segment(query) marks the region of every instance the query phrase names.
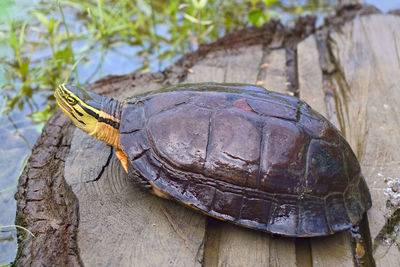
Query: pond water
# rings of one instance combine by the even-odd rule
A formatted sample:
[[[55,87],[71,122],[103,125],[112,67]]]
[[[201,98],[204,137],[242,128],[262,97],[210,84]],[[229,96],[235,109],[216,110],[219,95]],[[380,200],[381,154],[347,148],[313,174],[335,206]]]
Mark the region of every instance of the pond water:
[[[86,1],[61,1],[62,11],[56,2],[49,4],[45,1],[13,0],[0,0],[0,107],[3,112],[12,98],[16,99],[17,103],[12,111],[0,114],[0,170],[0,266],[6,265],[13,261],[17,252],[16,233],[14,223],[16,208],[14,196],[18,179],[34,144],[40,133],[46,119],[52,112],[55,103],[51,95],[52,85],[70,76],[70,80],[86,84],[108,74],[123,74],[135,71],[157,71],[162,70],[186,52],[196,49],[199,42],[211,42],[227,33],[249,25],[261,23],[271,17],[278,17],[284,22],[289,23],[301,14],[314,14],[318,16],[317,24],[322,24],[324,15],[333,11],[340,2],[358,2],[360,1],[294,0],[270,1],[254,1],[254,6],[243,1],[231,1],[229,5],[213,3],[219,1],[208,1],[209,7],[206,12],[200,7],[196,8],[191,5],[200,1],[172,1],[168,6],[161,1],[136,1],[136,11],[123,10],[130,5],[117,5],[117,1],[110,0]],[[400,1],[380,0],[369,0],[365,2],[375,5],[384,12],[393,9],[400,8]],[[10,31],[14,27],[27,33],[21,43],[21,35],[15,35],[18,44],[12,47]],[[125,16],[127,21],[135,21],[136,23],[111,22]],[[29,60],[29,70],[27,75],[22,64]],[[232,18],[223,20],[218,12]],[[68,46],[72,47],[73,57],[69,53]],[[65,40],[67,35],[72,41],[68,44]],[[260,2],[271,3],[268,8]],[[25,55],[18,61],[18,53]],[[76,72],[72,72],[73,65],[77,65]],[[111,17],[117,11],[119,17]],[[137,25],[144,20],[148,24]],[[238,14],[229,10],[239,10]]]

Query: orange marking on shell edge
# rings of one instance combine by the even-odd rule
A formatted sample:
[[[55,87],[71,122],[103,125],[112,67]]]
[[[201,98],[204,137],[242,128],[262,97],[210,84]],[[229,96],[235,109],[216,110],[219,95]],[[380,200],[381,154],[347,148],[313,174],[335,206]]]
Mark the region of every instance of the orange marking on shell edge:
[[[163,191],[157,187],[153,185],[152,186],[152,193],[157,196],[161,198],[170,199],[172,199],[170,195],[167,193]]]
[[[235,101],[235,107],[238,109],[248,110],[252,110],[252,109],[247,103],[245,99],[239,99]]]

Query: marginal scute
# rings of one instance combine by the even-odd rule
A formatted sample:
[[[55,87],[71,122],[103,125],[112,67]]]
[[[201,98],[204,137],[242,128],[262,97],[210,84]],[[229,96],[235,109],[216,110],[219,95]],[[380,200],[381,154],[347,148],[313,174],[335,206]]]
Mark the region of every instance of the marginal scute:
[[[239,218],[240,212],[243,196],[239,194],[237,194],[225,191],[221,191],[217,189],[214,197],[212,211],[214,211],[218,215],[224,218],[225,219],[235,221]]]
[[[349,185],[349,186],[346,190],[344,195],[345,201],[345,206],[350,220],[353,224],[356,223],[361,220],[362,216],[362,209],[360,204],[361,198],[360,192],[357,185]]]
[[[154,165],[158,163],[152,159],[152,152],[150,151],[144,151],[139,157],[132,161],[133,164],[142,176],[147,178],[147,180],[151,181],[151,182],[158,177],[158,173],[159,173],[158,169],[161,166],[156,166],[157,167],[156,169]]]
[[[187,184],[188,186],[188,181],[186,178],[179,175],[173,175],[168,171],[164,169],[162,169],[158,174],[157,178],[154,182],[153,180],[154,185],[162,191],[165,192],[170,195],[174,198],[180,200],[178,199],[182,199],[182,196],[186,190]]]
[[[299,214],[298,236],[321,235],[327,235],[331,232],[328,227],[328,223],[326,219],[325,206],[323,199],[307,195],[305,195],[300,199],[299,208]]]
[[[344,200],[342,192],[337,194],[329,195],[325,200],[325,205],[326,205],[325,209],[329,225],[333,232],[341,231],[342,230],[347,228],[351,226],[351,224],[344,204]]]
[[[214,198],[215,192],[216,191],[215,187],[198,183],[193,179],[191,179],[188,185],[184,194],[185,199],[190,203],[193,204],[200,209],[205,211],[209,211],[211,209],[211,205]]]
[[[370,207],[371,209],[372,204],[370,192],[369,193],[368,187],[365,180],[361,174],[361,172],[358,178],[359,180],[358,186],[358,190],[360,194],[360,205],[362,206],[363,210],[368,210]]]
[[[340,148],[343,154],[346,161],[347,174],[349,178],[349,183],[356,183],[356,180],[360,178],[361,172],[360,166],[356,157],[354,153],[349,145],[345,140],[344,138],[341,138],[341,141]]]
[[[249,222],[248,223],[253,222],[251,221],[261,224],[267,224],[269,220],[269,216],[270,212],[271,202],[267,200],[255,198],[245,198],[242,205],[241,215],[240,218],[244,220],[248,220]]]
[[[296,205],[290,204],[283,204],[273,203],[271,206],[271,211],[270,220],[267,225],[268,231],[279,234],[284,234],[294,236],[297,234],[298,216],[299,210],[296,202]]]
[[[147,150],[151,149],[150,148],[150,145],[143,129],[142,131],[137,131],[127,134],[120,133],[120,142],[126,155],[127,155],[130,161],[133,161]]]

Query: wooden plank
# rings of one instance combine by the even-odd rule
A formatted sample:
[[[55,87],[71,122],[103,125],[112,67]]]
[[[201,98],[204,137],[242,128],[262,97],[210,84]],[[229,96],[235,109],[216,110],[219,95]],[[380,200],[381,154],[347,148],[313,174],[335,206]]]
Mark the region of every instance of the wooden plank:
[[[267,266],[270,261],[270,252],[269,254],[270,239],[267,234],[258,232],[228,224],[222,225],[221,223],[220,227],[221,233],[218,262],[218,266]]]
[[[224,78],[224,82],[229,83],[246,83],[255,84],[257,80],[257,77],[263,54],[262,47],[261,45],[257,45],[238,49],[237,50],[233,50],[231,54],[228,58],[228,63],[226,67],[226,73]]]
[[[188,73],[186,78],[185,83],[189,83],[212,82],[223,82],[226,74],[226,67],[228,63],[228,58],[225,51],[217,51],[219,52],[214,52],[207,55],[205,59],[197,63],[192,67],[190,72]]]
[[[371,15],[358,18],[351,23],[346,24],[340,31],[331,35],[331,44],[334,57],[344,81],[335,83],[334,91],[337,102],[339,121],[343,121],[347,138],[361,162],[364,175],[371,191],[373,206],[368,214],[370,229],[375,248],[374,255],[377,266],[399,266],[400,251],[395,245],[385,246],[379,239],[379,234],[387,222],[387,215],[393,215],[394,209],[389,209],[386,204],[388,198],[385,192],[387,188],[386,181],[390,178],[398,178],[400,171],[400,152],[399,148],[400,132],[400,67],[400,17],[389,15]]]
[[[326,117],[329,118],[334,117],[330,114],[328,114],[325,104],[325,95],[323,85],[322,71],[319,62],[319,56],[316,43],[315,35],[311,35],[298,45],[298,64],[299,92],[300,98],[304,100],[316,110]],[[311,240],[312,258],[313,265],[318,266],[351,266],[353,263],[351,248],[350,237],[348,231],[342,233],[338,233],[330,237],[316,238]],[[336,124],[334,119],[332,123]]]
[[[316,41],[315,35],[313,34],[298,44],[297,51],[298,72],[299,86],[299,92],[300,98],[304,100],[314,109],[323,115],[328,116],[324,100],[325,96],[323,85],[323,80],[322,73],[319,62],[319,56]]]
[[[277,49],[279,50],[274,50],[266,55],[264,57],[260,66],[260,75],[259,73],[257,84],[264,87],[269,90],[283,93],[287,92],[286,66],[286,56],[285,49]]]

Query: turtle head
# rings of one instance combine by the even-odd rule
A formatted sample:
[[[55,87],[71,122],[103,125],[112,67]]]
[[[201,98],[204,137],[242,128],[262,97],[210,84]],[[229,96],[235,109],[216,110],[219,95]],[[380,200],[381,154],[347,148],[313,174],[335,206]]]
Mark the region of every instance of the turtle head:
[[[88,134],[108,143],[109,145],[119,146],[119,128],[121,105],[118,101],[105,97],[78,87],[64,84],[60,84],[55,91],[54,95],[58,104],[62,110],[73,122],[76,126]]]

